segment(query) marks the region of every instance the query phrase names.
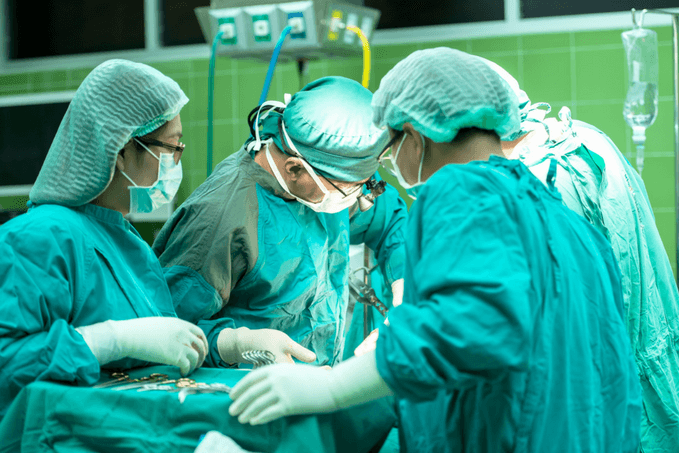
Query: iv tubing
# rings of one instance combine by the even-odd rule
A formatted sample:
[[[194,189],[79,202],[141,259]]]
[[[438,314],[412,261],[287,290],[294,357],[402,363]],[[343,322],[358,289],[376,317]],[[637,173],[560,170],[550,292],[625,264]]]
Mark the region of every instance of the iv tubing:
[[[283,30],[276,45],[270,62],[265,81],[258,105],[260,105],[265,102],[267,97],[277,60],[279,54],[284,41],[291,31],[292,27],[287,25]]]
[[[212,171],[213,149],[213,113],[214,91],[214,81],[215,63],[216,49],[220,41],[224,31],[219,31],[213,40],[210,60],[209,64],[208,83],[208,120],[207,143],[207,176],[209,177]]]
[[[363,55],[364,65],[362,84],[365,88],[368,88],[370,77],[370,70],[371,58],[369,42],[364,34],[358,26],[348,25],[345,28],[352,31],[358,35],[362,43],[363,49]]]

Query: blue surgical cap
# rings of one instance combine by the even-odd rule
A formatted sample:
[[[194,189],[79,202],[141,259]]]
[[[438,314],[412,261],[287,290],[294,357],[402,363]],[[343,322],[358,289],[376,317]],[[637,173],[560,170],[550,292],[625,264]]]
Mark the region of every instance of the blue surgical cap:
[[[271,113],[261,121],[263,138],[272,137],[279,149],[285,151],[279,131],[279,124],[281,117],[287,133],[295,147],[310,165],[332,179],[349,182],[361,181],[372,176],[378,169],[377,157],[388,141],[388,132],[379,129],[372,124],[372,111],[371,107],[372,93],[357,82],[343,77],[324,77],[308,84],[292,97],[282,113]]]
[[[157,70],[144,64],[118,59],[113,59],[100,64],[86,77],[77,90],[64,116],[35,183],[30,193],[30,200],[35,203],[52,203],[70,206],[78,206],[88,203],[105,191],[113,177],[117,155],[131,138],[146,135],[178,115],[188,99],[177,83]]]
[[[415,52],[397,64],[382,80],[372,102],[374,123],[380,127],[388,126],[396,130],[401,130],[406,122],[411,123],[416,130],[436,142],[451,142],[460,129],[472,127],[495,131],[501,138],[511,135],[519,129],[518,99],[505,81],[480,58],[458,50],[441,47]]]

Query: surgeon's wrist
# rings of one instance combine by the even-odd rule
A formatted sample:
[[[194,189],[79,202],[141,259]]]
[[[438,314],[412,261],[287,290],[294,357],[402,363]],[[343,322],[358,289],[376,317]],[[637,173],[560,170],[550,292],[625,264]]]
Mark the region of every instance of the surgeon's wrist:
[[[81,326],[74,329],[83,337],[83,339],[86,343],[101,366],[105,365],[113,361],[123,358],[119,341],[119,335],[115,327],[116,321],[109,320],[109,321],[102,322],[87,326]]]
[[[240,346],[244,332],[250,330],[246,328],[242,327],[237,329],[225,328],[219,333],[217,341],[217,346],[220,357],[223,361],[229,365],[233,365],[242,362]]]

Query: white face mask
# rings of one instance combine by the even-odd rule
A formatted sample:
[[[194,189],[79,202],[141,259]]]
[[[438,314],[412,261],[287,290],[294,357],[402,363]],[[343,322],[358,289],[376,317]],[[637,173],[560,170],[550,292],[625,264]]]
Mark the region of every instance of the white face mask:
[[[399,154],[402,146],[407,136],[405,133],[398,147],[392,163],[395,175],[397,178],[399,183],[403,188],[407,190],[419,186],[423,185],[424,183],[421,179],[423,165],[425,142],[424,136],[420,134],[422,140],[423,148],[422,154],[419,166],[418,175],[418,179],[416,183],[411,184],[406,181],[403,176],[397,163]]]
[[[360,188],[345,196],[338,192],[331,192],[326,189],[310,165],[308,165],[302,157],[300,160],[307,170],[312,178],[324,194],[323,198],[320,202],[312,203],[297,196],[290,191],[278,168],[272,158],[269,148],[269,143],[266,143],[266,158],[277,180],[284,190],[299,202],[317,212],[322,212],[331,214],[340,212],[352,206],[357,200],[358,196],[361,192]]]
[[[125,172],[121,172],[134,186],[127,186],[130,191],[130,213],[149,213],[172,201],[177,192],[182,179],[182,170],[181,161],[178,165],[175,161],[173,153],[161,153],[159,158],[148,147],[135,138],[138,143],[155,158],[159,161],[158,173],[158,177],[155,183],[150,186],[138,186]]]

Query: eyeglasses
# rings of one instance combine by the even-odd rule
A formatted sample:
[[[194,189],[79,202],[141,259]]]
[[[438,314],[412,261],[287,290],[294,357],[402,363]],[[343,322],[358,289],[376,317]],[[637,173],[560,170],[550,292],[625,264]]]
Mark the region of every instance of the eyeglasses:
[[[184,150],[186,145],[180,142],[176,145],[149,138],[150,139],[136,139],[138,140],[146,145],[159,146],[173,151],[181,154]]]
[[[378,181],[373,177],[364,183],[356,185],[354,189],[349,192],[346,192],[341,189],[326,177],[321,174],[321,172],[306,162],[318,175],[322,177],[331,185],[340,192],[343,196],[345,198],[361,190],[364,184],[370,193],[366,194],[360,193],[357,197],[359,208],[362,212],[369,210],[374,204],[374,200],[385,191],[386,183],[385,181]],[[279,121],[279,134],[285,152],[290,155],[303,159],[303,157],[290,148],[285,141],[282,126],[282,117]],[[380,154],[382,154],[392,145],[396,138],[393,138],[383,152]]]
[[[396,163],[392,157],[391,149],[397,141],[403,137],[405,131],[397,131],[395,135],[392,137],[378,157],[378,161],[383,168],[388,171],[391,175],[395,176],[395,171],[394,167]]]

